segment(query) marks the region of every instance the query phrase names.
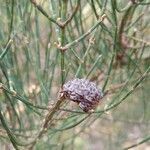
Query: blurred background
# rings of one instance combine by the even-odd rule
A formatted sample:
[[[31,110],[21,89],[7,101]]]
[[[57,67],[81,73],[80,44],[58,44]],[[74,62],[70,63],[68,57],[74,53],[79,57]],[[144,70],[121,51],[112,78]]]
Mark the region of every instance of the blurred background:
[[[52,150],[81,150],[113,150],[128,149],[133,146],[134,150],[146,150],[150,149],[150,82],[150,73],[150,6],[149,0],[130,0],[126,1],[104,0],[24,0],[1,0],[0,3],[0,120],[0,149],[5,150],[19,149]],[[47,130],[39,140],[33,143],[41,129],[47,113],[53,109],[58,100],[59,92],[64,83],[75,78],[85,78],[97,84],[98,88],[103,90],[104,96],[96,110],[90,115],[82,111],[76,103],[66,100],[56,109],[48,125]]]

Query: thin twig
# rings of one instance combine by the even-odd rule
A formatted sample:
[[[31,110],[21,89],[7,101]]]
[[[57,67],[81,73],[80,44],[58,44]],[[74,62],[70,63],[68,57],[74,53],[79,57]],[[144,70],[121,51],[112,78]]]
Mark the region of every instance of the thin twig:
[[[29,150],[32,150],[35,145],[40,138],[42,138],[43,135],[47,132],[48,128],[50,128],[51,123],[50,125],[51,122],[52,124],[52,119],[55,113],[59,108],[64,101],[64,98],[62,97],[60,97],[57,101],[53,107],[52,109],[51,107],[51,109],[46,116],[44,120],[44,123],[43,123],[41,131],[40,131],[35,139],[31,142],[31,146],[30,146]]]
[[[123,150],[127,150],[138,146],[144,143],[149,141],[150,139],[150,134],[149,136],[134,144],[123,149]]]
[[[86,37],[95,29],[101,24],[106,16],[104,13],[99,20],[98,20],[96,24],[85,33],[77,39],[72,42],[67,44],[64,46],[59,46],[58,48],[65,51],[66,50],[72,46],[77,44],[78,43]]]
[[[4,84],[0,82],[0,89],[2,89],[8,93],[12,95],[11,96],[23,102],[24,104],[29,105],[36,108],[47,110],[50,109],[48,107],[44,106],[37,105],[33,104],[30,102],[25,98],[20,95],[20,94],[13,90],[14,91],[9,90]]]
[[[49,16],[45,10],[35,1],[37,0],[30,0],[30,1],[34,6],[35,7],[49,20],[55,24],[60,27],[61,26],[56,20]]]
[[[67,25],[69,24],[67,23],[70,23],[77,11],[80,5],[78,4],[80,4],[80,0],[78,0],[76,5],[71,15],[69,16],[67,20],[61,23],[61,26],[64,27]]]
[[[6,45],[4,49],[3,50],[3,51],[0,55],[0,62],[2,60],[7,53],[13,41],[14,40],[10,39],[9,40]]]

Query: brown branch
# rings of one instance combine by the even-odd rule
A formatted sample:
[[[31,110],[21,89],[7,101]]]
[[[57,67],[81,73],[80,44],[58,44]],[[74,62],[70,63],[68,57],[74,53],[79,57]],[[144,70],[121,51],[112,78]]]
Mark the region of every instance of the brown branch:
[[[59,110],[59,109],[61,105],[64,101],[64,99],[63,95],[60,95],[59,99],[57,101],[51,109],[46,116],[44,120],[44,123],[43,123],[41,131],[40,130],[36,138],[31,142],[31,147],[30,145],[29,150],[32,150],[35,145],[39,139],[41,139],[43,136],[47,131],[49,127],[50,127],[53,120],[53,117],[56,111]]]

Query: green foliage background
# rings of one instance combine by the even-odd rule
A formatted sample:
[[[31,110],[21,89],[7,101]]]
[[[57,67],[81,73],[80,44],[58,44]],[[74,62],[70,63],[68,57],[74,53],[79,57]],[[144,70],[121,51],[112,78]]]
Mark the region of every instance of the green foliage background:
[[[148,0],[135,1],[96,0],[28,0],[1,0],[0,3],[0,117],[1,121],[0,126],[0,145],[1,149],[34,149],[38,150],[45,149],[72,149],[99,150],[97,149],[113,150],[128,149],[133,146],[136,149],[141,149],[150,148],[150,103],[149,98],[150,84],[149,80],[150,62],[150,25],[149,20],[150,8],[150,4]],[[86,78],[96,83],[98,87],[102,89],[105,95],[101,103],[95,111],[91,114],[86,114],[75,104],[65,99],[59,106],[58,104],[58,93],[64,83],[76,77],[81,78]],[[39,139],[38,135],[42,130],[42,125],[47,118],[48,112],[52,112],[46,130]]]

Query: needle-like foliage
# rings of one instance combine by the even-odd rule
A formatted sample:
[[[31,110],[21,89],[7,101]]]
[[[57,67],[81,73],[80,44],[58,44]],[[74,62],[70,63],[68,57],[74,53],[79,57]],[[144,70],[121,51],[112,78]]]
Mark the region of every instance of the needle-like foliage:
[[[150,83],[149,81],[150,71],[150,4],[149,0],[130,0],[126,1],[116,0],[1,0],[0,3],[0,149],[30,149],[41,150],[58,149],[58,150],[98,149],[111,150],[137,148],[145,149],[149,145],[150,135],[150,103],[149,99]],[[69,87],[73,85],[73,90]]]

